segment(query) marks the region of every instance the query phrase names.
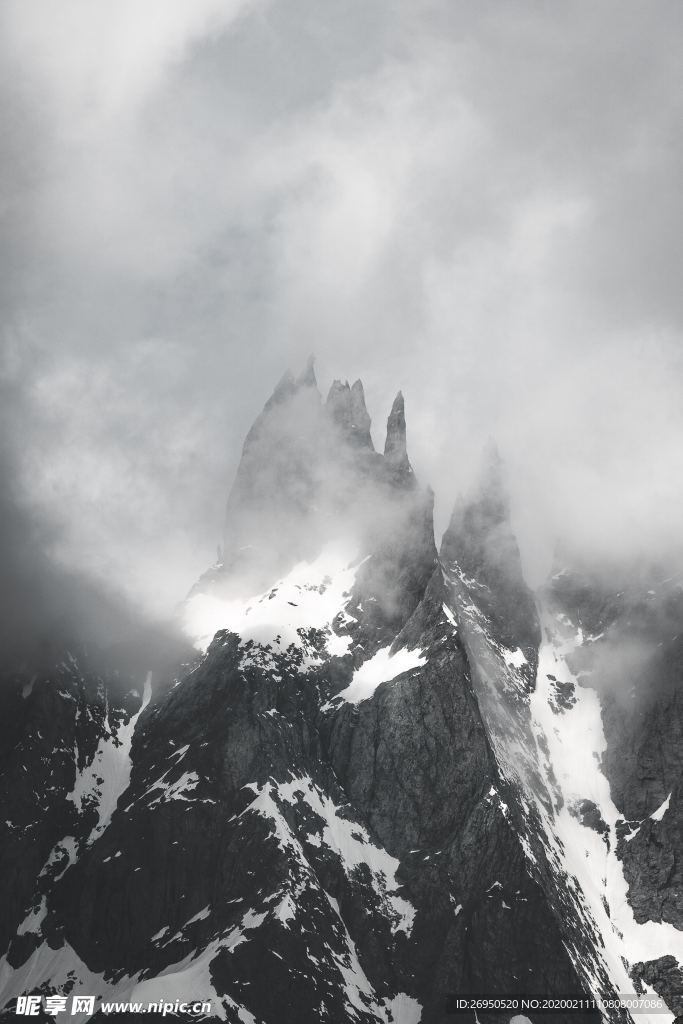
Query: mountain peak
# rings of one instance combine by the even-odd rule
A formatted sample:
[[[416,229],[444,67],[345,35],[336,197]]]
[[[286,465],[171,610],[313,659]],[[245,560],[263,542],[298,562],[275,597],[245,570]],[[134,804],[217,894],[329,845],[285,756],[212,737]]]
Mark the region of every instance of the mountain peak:
[[[290,429],[298,422],[306,422],[317,415],[320,405],[321,398],[318,388],[311,356],[308,361],[304,370],[296,378],[289,369],[283,374],[261,412],[252,425],[246,437],[243,452],[252,446],[263,434],[276,433],[279,428],[274,425],[274,419],[285,418]]]
[[[384,453],[385,458],[393,467],[403,470],[409,470],[410,466],[407,453],[405,411],[403,394],[399,390],[394,401],[387,422],[387,432]]]
[[[326,401],[326,408],[333,420],[345,436],[355,446],[375,451],[370,433],[371,419],[366,409],[363,386],[360,380],[356,380],[351,388],[347,380],[343,383],[339,380],[335,379],[332,384]]]
[[[489,437],[484,445],[482,453],[478,487],[480,500],[488,505],[489,513],[498,522],[503,522],[509,520],[509,498],[505,480],[505,473],[504,464],[497,445],[493,437]]]
[[[249,586],[269,582],[273,574],[285,570],[292,561],[316,556],[342,522],[345,533],[357,537],[366,536],[404,489],[417,500],[417,485],[406,454],[403,397],[399,392],[389,417],[385,457],[375,451],[370,431],[371,422],[361,381],[335,380],[324,402],[318,389],[311,359],[299,376],[286,373],[249,431],[227,504],[225,528],[224,578],[232,586],[241,575],[250,575]]]
[[[308,359],[302,372],[296,377],[288,368],[279,380],[271,396],[266,403],[264,411],[275,405],[287,400],[300,391],[307,389],[317,389],[317,382],[314,367],[314,359],[311,355]]]
[[[471,494],[457,501],[442,542],[441,557],[445,565],[457,564],[467,578],[475,579],[486,585],[488,597],[481,596],[482,604],[496,621],[502,636],[524,641],[523,645],[533,648],[539,641],[537,616],[533,599],[524,580],[519,550],[510,519],[510,503],[505,481],[504,464],[494,442],[490,438],[483,450],[478,484]]]
[[[291,394],[295,387],[295,379],[290,370],[286,370],[276,385],[270,398],[268,401],[276,401],[284,398]]]
[[[295,383],[297,387],[308,387],[317,388],[317,381],[315,373],[315,357],[310,355],[307,360],[304,369],[296,379]]]

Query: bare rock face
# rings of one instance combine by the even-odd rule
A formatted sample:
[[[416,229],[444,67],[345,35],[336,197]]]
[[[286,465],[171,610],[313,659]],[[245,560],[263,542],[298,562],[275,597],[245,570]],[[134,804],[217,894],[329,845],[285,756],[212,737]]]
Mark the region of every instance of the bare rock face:
[[[129,680],[93,679],[79,663],[6,697],[14,727],[0,731],[2,817],[11,821],[3,846],[6,959],[0,969],[0,1003],[14,1020],[13,999],[30,991],[82,993],[124,1001],[177,985],[185,998],[211,1000],[209,1019],[266,1024],[356,1021],[362,1024],[443,1024],[450,996],[466,994],[613,995],[617,985],[606,928],[567,866],[563,823],[612,850],[616,832],[590,794],[563,808],[560,776],[552,778],[551,731],[580,705],[581,687],[572,683],[573,702],[548,689],[549,731],[538,732],[539,676],[545,642],[534,597],[524,581],[498,460],[491,461],[479,494],[457,507],[440,551],[434,545],[431,492],[418,483],[408,459],[404,402],[400,393],[391,409],[383,454],[374,450],[361,384],[334,383],[324,404],[310,364],[299,378],[286,374],[249,433],[228,505],[224,560],[199,581],[185,607],[200,649],[195,662],[144,691]],[[672,920],[678,912],[671,883],[678,869],[655,850],[674,848],[674,794],[665,811],[630,842],[623,861],[633,892],[646,893],[639,915],[656,912],[638,873],[659,879],[659,920]],[[653,959],[633,967],[640,981],[671,993],[677,964]],[[508,1021],[514,1012],[479,1012],[480,1024]],[[583,1015],[558,1012],[553,1019],[579,1024]],[[550,674],[564,685],[564,667]]]
[[[399,391],[394,401],[387,423],[387,431],[384,453],[386,461],[399,473],[406,473],[410,471],[407,453],[406,425],[403,393]]]
[[[633,970],[634,979],[638,982],[644,982],[664,998],[678,1019],[683,1013],[683,971],[673,956],[669,955],[648,962],[635,964]]]
[[[339,427],[343,437],[352,444],[370,451],[374,451],[370,430],[371,420],[366,407],[362,382],[357,379],[350,388],[347,380],[343,385],[340,381],[335,380],[332,385],[326,401],[326,407],[332,419]]]

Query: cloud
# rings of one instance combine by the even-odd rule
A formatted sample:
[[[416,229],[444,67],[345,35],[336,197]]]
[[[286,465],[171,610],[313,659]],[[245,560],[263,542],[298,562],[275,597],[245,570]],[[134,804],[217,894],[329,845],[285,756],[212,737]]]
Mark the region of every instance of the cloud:
[[[680,265],[680,4],[663,4],[656,19],[635,3],[576,4],[558,11],[533,4],[356,2],[331,10],[314,3],[127,3],[107,7],[74,1],[59,5],[10,2],[3,7],[5,180],[2,187],[4,379],[22,399],[4,425],[12,443],[21,498],[54,528],[48,549],[63,562],[111,581],[159,612],[174,606],[216,550],[229,485],[245,432],[284,369],[315,351],[323,388],[333,377],[362,376],[374,422],[382,423],[399,386],[406,395],[410,451],[420,476],[435,486],[439,524],[445,525],[454,497],[475,478],[481,446],[494,434],[508,466],[516,521],[530,578],[544,575],[558,534],[598,557],[658,557],[681,548],[681,485],[674,468],[683,438]]]
[[[80,0],[66,0],[57,7],[48,0],[32,0],[29,8],[18,0],[11,0],[3,7],[3,25],[6,35],[6,46],[24,75],[36,83],[46,104],[59,113],[67,113],[74,132],[86,125],[92,132],[101,132],[105,122],[134,114],[156,89],[161,86],[170,68],[184,60],[194,44],[222,31],[234,22],[246,8],[246,0],[198,0],[191,4],[151,0],[142,7],[133,0],[124,0],[111,7]]]
[[[61,539],[54,523],[38,509],[27,505],[17,486],[16,455],[11,446],[0,441],[0,521],[2,525],[0,532],[0,649],[3,655],[0,677],[2,682],[19,668],[30,674],[50,669],[70,651],[85,656],[91,672],[131,672],[134,678],[142,679],[150,667],[164,678],[171,678],[177,664],[190,653],[173,622],[154,620],[142,612],[138,602],[127,600],[117,582],[87,571],[76,559],[63,566],[51,555]],[[15,395],[0,382],[0,397],[4,414],[19,412]]]

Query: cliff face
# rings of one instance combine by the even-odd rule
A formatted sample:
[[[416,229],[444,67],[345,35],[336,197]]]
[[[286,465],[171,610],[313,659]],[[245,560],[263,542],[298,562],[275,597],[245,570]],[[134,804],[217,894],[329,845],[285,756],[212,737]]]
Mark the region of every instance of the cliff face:
[[[29,991],[96,994],[100,997],[212,999],[211,1019],[236,1022],[347,1021],[411,1024],[445,1021],[448,993],[612,994],[633,989],[629,968],[648,985],[671,990],[676,968],[673,873],[669,871],[656,907],[639,877],[665,872],[650,838],[668,827],[673,800],[651,826],[645,821],[624,855],[621,791],[631,794],[638,771],[611,739],[603,759],[615,796],[588,743],[587,770],[575,780],[567,766],[579,756],[581,722],[603,734],[632,728],[567,675],[578,633],[555,583],[538,608],[523,579],[497,458],[493,455],[478,496],[457,508],[438,555],[433,538],[431,493],[421,488],[409,463],[403,397],[398,395],[389,417],[384,455],[375,451],[361,385],[336,383],[323,403],[310,366],[300,378],[285,377],[250,431],[228,506],[224,559],[204,576],[185,603],[185,622],[201,653],[194,668],[146,690],[90,680],[75,666],[44,680],[33,694],[13,696],[13,730],[4,742],[7,869],[17,877],[6,922],[2,1005]],[[648,942],[622,933],[613,881],[630,886],[636,917],[673,922],[656,939],[657,956],[638,955]],[[673,727],[660,789],[675,770],[676,731]],[[607,864],[614,877],[596,888],[593,875]],[[511,1014],[479,1014],[479,1021],[509,1020]],[[657,800],[661,791],[648,781],[646,800]]]

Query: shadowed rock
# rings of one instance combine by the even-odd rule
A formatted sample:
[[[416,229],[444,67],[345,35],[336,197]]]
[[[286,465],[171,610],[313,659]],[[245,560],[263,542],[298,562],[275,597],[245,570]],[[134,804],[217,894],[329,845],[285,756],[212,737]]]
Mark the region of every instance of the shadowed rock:
[[[403,393],[399,391],[393,403],[391,411],[387,421],[387,431],[384,452],[385,458],[391,466],[400,471],[405,472],[411,471],[407,453],[406,436],[406,424]]]

